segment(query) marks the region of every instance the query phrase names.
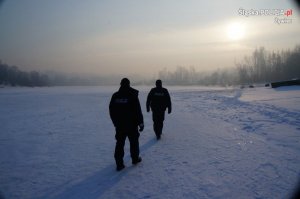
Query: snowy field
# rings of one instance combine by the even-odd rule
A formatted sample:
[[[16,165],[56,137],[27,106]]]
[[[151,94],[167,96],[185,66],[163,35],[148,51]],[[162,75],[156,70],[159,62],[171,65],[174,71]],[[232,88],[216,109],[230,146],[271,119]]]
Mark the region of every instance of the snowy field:
[[[294,86],[274,89],[270,88],[237,89],[184,87],[169,87],[173,105],[173,113],[166,116],[164,132],[161,141],[156,141],[152,127],[151,114],[145,111],[146,96],[150,88],[138,87],[145,121],[145,130],[141,133],[140,140],[142,163],[132,167],[129,155],[128,141],[126,145],[125,163],[127,167],[122,172],[116,172],[113,156],[115,142],[114,137],[114,130],[108,114],[108,104],[112,94],[119,87],[64,87],[42,88],[0,88],[0,185],[1,199],[64,199],[137,198],[141,199],[152,198],[174,199],[191,198],[215,198],[219,199],[232,198],[246,199],[259,198],[289,198],[300,178],[300,87]]]

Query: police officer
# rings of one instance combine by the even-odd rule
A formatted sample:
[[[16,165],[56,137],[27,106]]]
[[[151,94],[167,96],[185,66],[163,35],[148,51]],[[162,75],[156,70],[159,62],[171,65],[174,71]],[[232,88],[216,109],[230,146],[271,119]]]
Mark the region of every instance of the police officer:
[[[149,112],[151,107],[152,112],[152,116],[154,124],[153,125],[154,131],[158,141],[161,137],[163,127],[163,123],[165,115],[165,111],[168,107],[168,114],[170,114],[172,110],[171,107],[171,99],[169,93],[167,89],[162,87],[162,81],[157,79],[156,83],[156,87],[151,89],[151,90],[148,95],[146,104],[147,112]]]
[[[116,162],[117,168],[117,172],[125,168],[123,161],[124,153],[124,148],[126,137],[128,137],[130,144],[130,152],[132,160],[132,164],[136,164],[142,161],[141,157],[139,155],[139,132],[143,131],[144,127],[143,121],[143,117],[138,96],[139,91],[130,87],[130,80],[124,77],[121,81],[121,85],[119,91],[113,94],[109,106],[109,110],[111,119],[115,127],[116,131],[115,137],[116,139],[116,143],[114,157]],[[139,126],[139,131],[137,130]]]

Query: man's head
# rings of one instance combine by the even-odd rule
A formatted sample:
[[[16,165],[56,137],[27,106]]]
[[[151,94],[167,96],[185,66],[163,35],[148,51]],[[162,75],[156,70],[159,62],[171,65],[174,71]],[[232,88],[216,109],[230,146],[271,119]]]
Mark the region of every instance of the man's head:
[[[120,85],[122,86],[120,87],[129,87],[130,86],[130,82],[128,78],[123,78],[121,81]]]
[[[162,82],[159,78],[159,80],[156,80],[156,86],[157,88],[161,88],[162,86]]]

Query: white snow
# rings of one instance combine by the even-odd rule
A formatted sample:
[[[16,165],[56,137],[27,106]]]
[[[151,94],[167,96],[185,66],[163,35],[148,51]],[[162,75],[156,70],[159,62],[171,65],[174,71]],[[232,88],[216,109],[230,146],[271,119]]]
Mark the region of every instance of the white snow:
[[[300,86],[276,88],[252,88],[247,89],[223,88],[169,87],[173,105],[173,111],[171,115],[166,114],[166,119],[162,139],[157,142],[152,129],[152,115],[144,110],[146,97],[150,87],[134,87],[140,90],[140,101],[143,109],[145,128],[140,137],[141,154],[143,161],[137,166],[131,166],[128,141],[125,148],[125,170],[116,173],[113,155],[115,142],[114,137],[114,130],[108,114],[108,105],[111,95],[119,88],[115,87],[62,87],[40,88],[0,88],[0,199],[27,199],[31,198],[48,199],[76,199],[121,198],[221,198],[288,198],[293,192],[300,176]]]

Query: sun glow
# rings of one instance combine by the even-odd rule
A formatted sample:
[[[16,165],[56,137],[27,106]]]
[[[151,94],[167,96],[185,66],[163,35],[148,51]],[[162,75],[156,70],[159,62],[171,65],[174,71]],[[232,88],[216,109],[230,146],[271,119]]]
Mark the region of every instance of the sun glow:
[[[243,39],[245,36],[245,26],[243,24],[236,22],[232,23],[227,26],[227,37],[231,40],[235,41]]]

